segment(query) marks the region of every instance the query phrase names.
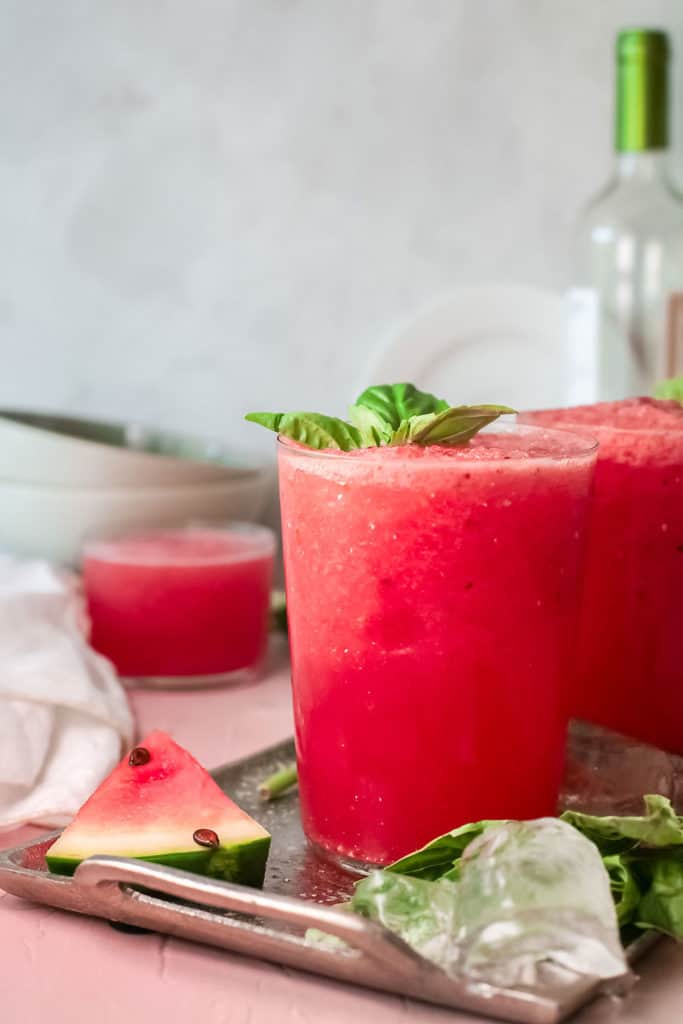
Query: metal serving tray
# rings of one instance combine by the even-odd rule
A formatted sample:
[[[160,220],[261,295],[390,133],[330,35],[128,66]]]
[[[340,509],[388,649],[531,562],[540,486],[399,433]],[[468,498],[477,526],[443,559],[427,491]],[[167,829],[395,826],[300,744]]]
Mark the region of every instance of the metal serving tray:
[[[354,878],[315,855],[307,845],[300,826],[296,791],[266,805],[257,798],[259,781],[295,756],[292,742],[288,741],[212,773],[219,784],[272,833],[273,843],[263,891],[215,880],[137,860],[110,856],[94,856],[80,864],[73,878],[52,874],[46,868],[45,853],[59,832],[0,853],[0,887],[11,894],[51,906],[169,934],[345,981],[495,1018],[529,1024],[557,1024],[600,992],[600,982],[590,978],[563,979],[543,990],[505,989],[454,979],[413,952],[405,943],[380,925],[339,910],[332,906],[348,897]],[[316,948],[305,942],[305,929],[313,927],[344,940],[349,951]],[[647,933],[628,949],[631,962],[653,943],[654,936]]]

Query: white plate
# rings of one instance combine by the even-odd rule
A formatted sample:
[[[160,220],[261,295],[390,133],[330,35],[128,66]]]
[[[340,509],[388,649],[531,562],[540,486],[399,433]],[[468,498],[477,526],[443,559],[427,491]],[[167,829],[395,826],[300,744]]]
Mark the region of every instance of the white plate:
[[[177,487],[105,488],[46,487],[0,482],[0,550],[26,557],[40,557],[75,566],[79,563],[82,544],[87,537],[116,528],[147,526],[179,526],[194,521],[214,522],[231,520],[258,521],[262,516],[272,485],[271,470],[263,470],[235,480],[192,484]]]
[[[486,402],[508,404],[520,409],[566,405],[567,373],[563,337],[563,300],[559,294],[531,288],[514,286],[481,286],[455,290],[392,334],[372,356],[359,383],[359,391],[371,384],[409,381],[455,404]]]
[[[115,423],[27,410],[0,410],[0,480],[39,485],[54,484],[60,486],[111,487],[175,486],[187,483],[223,482],[241,477],[256,468],[218,444],[169,431],[152,429],[132,423]]]

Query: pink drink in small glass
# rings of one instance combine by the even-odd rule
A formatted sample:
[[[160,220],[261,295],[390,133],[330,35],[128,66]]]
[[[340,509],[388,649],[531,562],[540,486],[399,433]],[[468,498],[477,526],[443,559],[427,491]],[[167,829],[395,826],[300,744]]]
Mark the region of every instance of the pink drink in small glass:
[[[640,398],[573,408],[524,413],[524,421],[588,432],[600,441],[594,494],[589,521],[586,577],[580,622],[578,674],[572,709],[575,715],[683,755],[683,407],[676,402]]]
[[[595,457],[595,444],[560,432],[519,428],[480,434],[464,446],[365,449],[351,453],[315,452],[282,440],[279,447],[280,485],[299,777],[304,828],[311,842],[340,861],[384,864],[463,823],[485,817],[529,818],[554,813],[562,771],[566,721],[565,684],[574,636],[579,567],[586,510]]]
[[[265,653],[275,538],[269,529],[249,524],[233,523],[224,528],[199,527],[173,530],[146,530],[88,543],[84,550],[83,575],[92,627],[91,643],[97,650],[111,659],[122,676],[205,681],[217,681],[258,665]]]

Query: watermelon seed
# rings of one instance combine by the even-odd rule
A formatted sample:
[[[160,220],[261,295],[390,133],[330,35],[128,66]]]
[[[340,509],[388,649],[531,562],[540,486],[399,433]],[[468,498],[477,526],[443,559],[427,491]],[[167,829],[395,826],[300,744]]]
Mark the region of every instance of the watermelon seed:
[[[198,845],[211,848],[214,847],[218,847],[220,844],[219,838],[216,832],[211,829],[205,828],[198,828],[193,834],[193,839]]]
[[[134,767],[141,766],[149,762],[151,758],[150,751],[144,747],[135,747],[130,753],[128,761],[129,765]]]

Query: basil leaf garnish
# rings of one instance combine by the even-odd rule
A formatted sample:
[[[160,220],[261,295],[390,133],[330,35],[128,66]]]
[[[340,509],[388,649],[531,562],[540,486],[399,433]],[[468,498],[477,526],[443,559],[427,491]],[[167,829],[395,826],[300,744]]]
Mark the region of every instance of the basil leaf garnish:
[[[444,411],[449,407],[448,402],[437,398],[432,394],[420,391],[410,383],[400,383],[391,385],[378,385],[367,388],[356,401],[355,405],[364,407],[373,411],[394,430],[398,430],[402,422],[416,416]]]
[[[345,451],[361,448],[361,435],[357,428],[344,420],[315,413],[306,412],[280,413],[255,412],[247,414],[245,418],[249,421],[258,423],[280,434],[314,449],[337,449]]]
[[[408,382],[391,385],[378,385],[366,389],[350,409],[350,422],[318,413],[304,412],[282,413],[256,412],[248,414],[245,418],[314,449],[334,449],[349,451],[360,448],[416,444],[422,446],[435,444],[452,445],[465,443],[501,415],[516,412],[508,406],[488,405],[450,407],[446,401],[428,393],[420,391]]]
[[[391,428],[376,411],[365,406],[355,405],[350,408],[349,413],[352,424],[358,429],[361,439],[361,446],[366,447],[378,446],[389,442],[392,433]]]
[[[476,406],[463,406],[448,408],[417,429],[410,440],[419,445],[439,444],[444,445],[464,443],[472,438],[484,427],[493,422],[501,415],[514,414],[516,410],[503,405],[480,405]]]

